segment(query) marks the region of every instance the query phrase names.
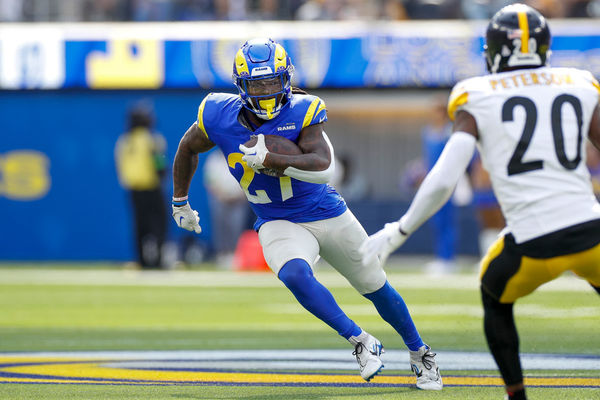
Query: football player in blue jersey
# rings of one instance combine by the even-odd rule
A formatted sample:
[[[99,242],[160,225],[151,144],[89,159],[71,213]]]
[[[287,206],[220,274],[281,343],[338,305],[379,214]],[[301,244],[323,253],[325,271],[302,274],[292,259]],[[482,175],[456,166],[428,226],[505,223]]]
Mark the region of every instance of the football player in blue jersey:
[[[335,330],[352,344],[362,377],[368,381],[384,367],[379,355],[384,352],[381,342],[363,330],[342,311],[329,291],[314,278],[312,268],[320,255],[346,278],[357,291],[373,302],[378,312],[402,337],[411,354],[411,366],[417,376],[417,387],[428,390],[441,390],[442,382],[433,353],[420,337],[403,299],[388,282],[378,259],[363,267],[358,249],[368,235],[347,207],[343,198],[327,183],[334,173],[334,151],[323,127],[327,118],[325,105],[320,98],[292,89],[291,80],[293,69],[289,56],[281,45],[269,39],[255,39],[244,44],[234,58],[233,77],[240,94],[212,93],[205,97],[199,108],[197,121],[186,132],[179,145],[173,167],[174,184],[173,217],[180,228],[201,233],[198,214],[189,206],[187,193],[199,159],[197,154],[218,146],[226,158],[232,175],[237,179],[257,217],[255,225],[268,264],[303,307]],[[268,134],[282,136],[296,143],[302,155],[283,155],[268,151],[263,136]],[[244,145],[254,135],[258,136],[256,144],[249,148]],[[272,170],[281,172],[273,175]]]

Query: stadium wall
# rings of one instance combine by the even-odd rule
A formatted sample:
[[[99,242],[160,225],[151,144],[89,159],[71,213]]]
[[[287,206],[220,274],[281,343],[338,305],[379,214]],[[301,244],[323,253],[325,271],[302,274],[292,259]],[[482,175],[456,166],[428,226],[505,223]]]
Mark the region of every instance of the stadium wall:
[[[134,258],[128,198],[118,184],[114,165],[113,148],[117,137],[124,129],[127,106],[143,98],[153,103],[157,116],[157,129],[167,136],[169,162],[173,157],[180,137],[194,120],[200,99],[210,90],[231,91],[231,61],[238,46],[249,37],[270,36],[285,43],[297,68],[294,83],[325,99],[329,112],[328,132],[339,154],[349,155],[370,184],[369,197],[349,203],[370,233],[389,220],[402,214],[412,193],[400,189],[399,178],[406,163],[420,155],[420,129],[427,121],[429,108],[436,97],[445,95],[457,80],[484,72],[484,65],[481,57],[483,24],[479,22],[391,22],[256,23],[62,24],[0,24],[0,248],[0,260],[128,260]],[[600,76],[600,20],[553,21],[553,65],[583,67]],[[431,247],[426,226],[403,247],[402,252],[430,253]],[[460,212],[462,238],[469,238],[478,229],[468,206]],[[199,207],[204,230],[199,240],[209,243],[212,237],[208,209]],[[206,192],[197,177],[190,194],[196,203],[205,204]],[[461,253],[476,253],[473,241],[460,240],[459,248]],[[187,233],[169,224],[171,238],[179,242]]]
[[[131,216],[129,199],[117,181],[113,152],[118,135],[126,129],[126,113],[128,106],[141,99],[151,102],[156,110],[157,129],[167,137],[169,162],[172,162],[179,140],[188,127],[194,122],[199,102],[206,93],[202,91],[163,91],[159,92],[70,90],[66,91],[22,91],[0,92],[0,118],[2,129],[2,142],[0,156],[0,259],[9,260],[124,260],[133,259]],[[200,175],[189,194],[199,206],[207,201]],[[199,240],[208,240],[211,234],[208,210],[202,206],[199,210],[204,229]],[[173,229],[172,237],[176,239],[186,232]],[[165,192],[172,193],[170,185]],[[198,168],[202,168],[203,156]]]
[[[126,192],[118,185],[113,153],[117,137],[126,127],[126,113],[129,106],[142,99],[154,105],[158,129],[168,141],[168,164],[172,163],[178,143],[183,133],[195,120],[197,106],[207,92],[203,90],[162,90],[154,91],[90,91],[86,90],[0,91],[0,122],[2,129],[0,162],[0,260],[114,260],[121,261],[134,259],[130,204]],[[428,99],[435,94],[424,92],[399,92],[379,93],[353,91],[351,97],[344,91],[318,91],[314,94],[329,100],[330,118],[326,128],[339,154],[351,155],[355,161],[356,167],[369,183],[369,192],[366,198],[348,202],[369,233],[373,232],[390,219],[400,215],[407,207],[411,193],[403,192],[400,187],[401,164],[420,154],[419,126],[423,123]],[[212,236],[209,211],[201,174],[197,173],[189,195],[200,213],[203,231],[197,239],[209,248]],[[426,227],[401,250],[407,253],[428,253],[432,251]],[[477,228],[470,209],[466,208],[460,213],[461,229],[468,238]],[[169,221],[170,239],[178,243],[192,235],[176,227]],[[378,104],[378,100],[387,106],[373,107],[371,114],[354,114],[354,110],[362,104]],[[467,244],[459,250],[468,254],[476,253],[476,248]],[[171,193],[171,178],[165,184],[166,195]],[[198,171],[201,171],[206,155],[201,155]]]

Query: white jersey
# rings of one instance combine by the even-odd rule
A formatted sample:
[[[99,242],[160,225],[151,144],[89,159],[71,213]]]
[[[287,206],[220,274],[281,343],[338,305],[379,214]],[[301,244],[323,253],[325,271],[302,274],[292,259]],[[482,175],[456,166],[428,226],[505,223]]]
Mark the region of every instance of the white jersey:
[[[600,98],[600,85],[589,72],[571,68],[540,67],[533,69],[523,69],[467,79],[458,83],[454,88],[449,100],[448,111],[452,119],[458,110],[465,110],[475,118],[479,133],[478,146],[484,168],[489,172],[493,188],[506,220],[508,229],[519,243],[583,222],[600,218],[600,206],[594,196],[589,171],[586,166],[586,145],[592,114]]]

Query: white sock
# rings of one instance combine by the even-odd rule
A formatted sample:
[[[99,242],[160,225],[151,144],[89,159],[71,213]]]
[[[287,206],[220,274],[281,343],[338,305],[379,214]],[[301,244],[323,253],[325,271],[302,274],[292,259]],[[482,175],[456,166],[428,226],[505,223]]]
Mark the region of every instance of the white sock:
[[[366,331],[362,330],[360,334],[357,336],[351,336],[348,340],[351,344],[355,346],[359,343],[364,342],[366,341],[369,335]]]

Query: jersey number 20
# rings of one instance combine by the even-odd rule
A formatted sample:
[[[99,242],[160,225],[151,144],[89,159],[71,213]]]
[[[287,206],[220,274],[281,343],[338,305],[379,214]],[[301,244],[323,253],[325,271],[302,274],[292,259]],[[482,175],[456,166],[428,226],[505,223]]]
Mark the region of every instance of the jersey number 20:
[[[581,161],[582,123],[582,106],[580,101],[577,97],[566,94],[561,94],[553,101],[551,111],[551,125],[556,154],[561,165],[568,170],[575,170]],[[520,106],[524,108],[526,116],[525,123],[521,137],[507,167],[509,176],[543,168],[543,160],[536,160],[524,162],[523,157],[532,139],[537,121],[537,109],[535,103],[530,99],[526,97],[515,96],[508,99],[504,104],[502,110],[502,122],[513,121],[515,107]],[[562,123],[562,109],[565,103],[569,103],[574,109],[577,120],[578,133],[577,140],[577,153],[574,159],[571,160],[566,156]]]

